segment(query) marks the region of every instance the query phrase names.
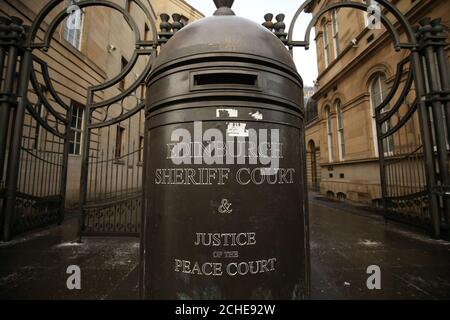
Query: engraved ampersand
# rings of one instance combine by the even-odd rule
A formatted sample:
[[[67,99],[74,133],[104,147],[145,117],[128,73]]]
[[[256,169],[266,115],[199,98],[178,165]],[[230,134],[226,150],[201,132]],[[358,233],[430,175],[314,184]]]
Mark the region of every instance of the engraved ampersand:
[[[222,214],[228,214],[232,213],[233,210],[231,209],[232,203],[227,199],[222,199],[221,202],[221,204],[218,209],[218,212]]]

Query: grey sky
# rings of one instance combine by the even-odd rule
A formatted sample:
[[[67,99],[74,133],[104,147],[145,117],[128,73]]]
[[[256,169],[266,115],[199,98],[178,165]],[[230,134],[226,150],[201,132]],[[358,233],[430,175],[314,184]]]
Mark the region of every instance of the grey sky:
[[[260,24],[264,22],[264,15],[269,12],[275,14],[284,13],[286,17],[285,21],[288,27],[296,11],[305,0],[280,0],[276,1],[270,0],[235,0],[233,9],[237,15],[245,17],[254,21]],[[306,86],[313,86],[313,82],[317,77],[317,71],[316,48],[313,39],[310,39],[311,43],[311,48],[307,51],[303,48],[294,48],[294,57],[298,70],[302,77]],[[207,16],[211,16],[216,9],[213,0],[186,0],[187,2]],[[304,13],[299,17],[294,34],[294,40],[303,40],[305,30],[312,16]],[[310,35],[314,38],[314,32]]]

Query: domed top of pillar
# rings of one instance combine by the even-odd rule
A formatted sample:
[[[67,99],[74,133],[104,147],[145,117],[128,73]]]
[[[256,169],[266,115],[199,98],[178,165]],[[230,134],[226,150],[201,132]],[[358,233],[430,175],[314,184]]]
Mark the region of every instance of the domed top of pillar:
[[[213,16],[204,18],[189,24],[175,33],[167,43],[162,48],[153,68],[154,73],[174,65],[195,63],[220,59],[224,61],[251,60],[256,63],[277,65],[277,68],[288,69],[297,75],[295,64],[292,56],[280,39],[265,27],[248,19],[235,15],[231,8],[234,0],[214,0],[217,10]]]

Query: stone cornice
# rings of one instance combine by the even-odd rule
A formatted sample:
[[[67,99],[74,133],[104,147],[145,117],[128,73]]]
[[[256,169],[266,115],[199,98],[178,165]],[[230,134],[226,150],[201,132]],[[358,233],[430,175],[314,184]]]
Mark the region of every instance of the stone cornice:
[[[194,7],[192,6],[184,0],[169,0],[177,6],[184,8],[187,12],[188,11],[192,12],[196,14],[195,18],[198,19],[204,18],[205,16],[204,14]]]

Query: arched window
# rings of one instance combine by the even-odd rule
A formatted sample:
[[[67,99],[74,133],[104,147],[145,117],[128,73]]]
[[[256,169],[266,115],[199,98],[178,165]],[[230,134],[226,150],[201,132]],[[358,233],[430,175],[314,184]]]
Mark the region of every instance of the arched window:
[[[71,13],[68,23],[64,23],[64,27],[63,36],[65,40],[78,50],[80,50],[81,46],[81,42],[82,34],[84,23],[84,10],[77,10]],[[69,8],[76,5],[80,0],[69,0],[68,3]]]
[[[372,111],[372,119],[373,135],[375,151],[377,158],[379,154],[377,139],[376,123],[375,114],[375,110],[384,100],[388,94],[388,90],[386,82],[386,77],[384,73],[378,72],[373,78],[370,84],[371,107]],[[394,150],[394,143],[393,136],[389,136],[383,140],[384,155],[392,155]],[[382,126],[383,133],[387,132],[390,128],[389,122],[385,122]],[[381,114],[385,113],[388,109],[388,106],[387,106],[381,110]]]
[[[329,106],[327,106],[325,110],[325,112],[327,120],[327,138],[328,148],[329,162],[333,162],[334,155],[333,154],[333,136],[332,125],[331,110]]]
[[[325,19],[322,23],[323,34],[323,38],[324,54],[325,67],[326,69],[329,65],[330,61],[330,51],[328,33],[328,29],[326,20]]]
[[[337,119],[337,130],[338,134],[339,152],[339,157],[340,161],[343,161],[345,156],[345,148],[344,131],[344,127],[343,114],[340,100],[336,100],[335,104]]]
[[[333,37],[333,41],[335,57],[336,58],[338,57],[340,53],[339,36],[339,27],[338,14],[338,10],[336,9],[335,8],[332,12],[332,17]]]

